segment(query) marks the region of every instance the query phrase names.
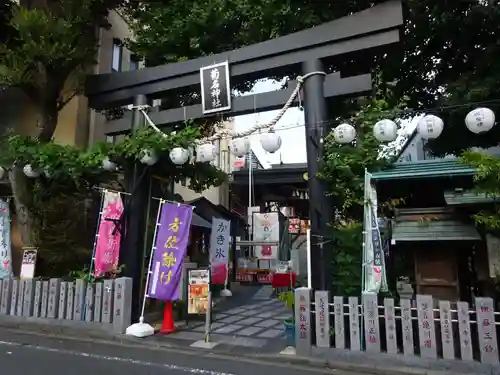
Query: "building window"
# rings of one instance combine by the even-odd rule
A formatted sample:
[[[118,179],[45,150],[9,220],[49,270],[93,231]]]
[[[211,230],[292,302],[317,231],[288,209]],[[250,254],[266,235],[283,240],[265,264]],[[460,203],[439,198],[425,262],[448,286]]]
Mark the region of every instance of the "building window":
[[[121,70],[121,64],[123,51],[123,47],[121,42],[118,38],[113,40],[112,61],[112,71],[116,72],[120,72]]]
[[[132,55],[130,59],[130,71],[134,71],[139,69],[139,63],[140,59],[136,56]]]

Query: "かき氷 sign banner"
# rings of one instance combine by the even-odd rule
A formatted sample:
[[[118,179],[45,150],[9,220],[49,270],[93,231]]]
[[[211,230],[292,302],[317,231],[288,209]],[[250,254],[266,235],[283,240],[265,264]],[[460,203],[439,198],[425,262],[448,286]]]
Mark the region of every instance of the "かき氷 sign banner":
[[[160,219],[158,224],[155,244],[153,250],[152,270],[151,279],[148,284],[148,297],[156,299],[168,301],[179,300],[179,288],[182,276],[183,262],[186,254],[189,236],[192,217],[192,206],[169,203],[163,203],[161,207]]]
[[[230,236],[230,221],[217,218],[212,218],[212,225],[210,241],[210,254],[211,276],[211,282],[215,285],[224,285],[226,282],[228,270],[227,270],[229,258]]]

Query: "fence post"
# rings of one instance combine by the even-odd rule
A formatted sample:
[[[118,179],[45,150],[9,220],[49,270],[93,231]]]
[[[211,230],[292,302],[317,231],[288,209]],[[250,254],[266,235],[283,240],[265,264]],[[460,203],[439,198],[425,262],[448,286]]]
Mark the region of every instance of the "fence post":
[[[15,279],[13,279],[12,282],[12,291],[11,296],[10,311],[10,315],[16,315],[17,304],[18,296],[19,284],[19,280]]]
[[[11,297],[12,289],[12,279],[8,278],[9,279],[4,279],[2,285],[2,292],[0,304],[0,314],[4,314],[5,315],[9,314],[10,310]]]
[[[34,297],[33,310],[33,317],[38,318],[40,317],[41,311],[41,307],[42,287],[42,281],[38,280],[35,283]]]
[[[311,323],[311,289],[304,287],[295,289],[295,324],[296,346],[296,354],[299,356],[310,356],[312,344]]]
[[[128,277],[122,277],[115,280],[114,308],[113,319],[113,331],[116,333],[125,333],[126,329],[131,324],[132,298],[132,292],[133,282],[132,278]]]
[[[103,291],[103,283],[99,282],[100,283],[96,283],[95,289],[94,304],[94,321],[97,322],[101,322],[102,307]]]
[[[378,308],[377,295],[373,293],[364,293],[362,297],[364,318],[365,330],[366,352],[378,353],[381,351],[380,338],[380,334],[379,315]]]
[[[48,309],[49,289],[49,281],[43,281],[42,284],[42,293],[41,308],[40,317],[43,318],[47,318]]]
[[[335,333],[335,348],[340,349],[345,349],[345,338],[344,315],[344,305],[342,296],[334,296],[334,315],[335,321],[334,319]]]
[[[411,304],[411,300],[407,299],[400,299],[401,314],[403,346],[404,355],[414,356],[415,352],[414,349],[413,330],[412,315]]]
[[[33,316],[33,312],[35,287],[35,281],[32,279],[27,279],[29,280],[24,280],[24,293],[23,308],[23,312],[22,316],[29,317]]]
[[[494,303],[492,298],[482,298],[476,297],[475,300],[476,304],[477,328],[478,332],[481,357],[481,362],[495,365],[499,363],[498,347],[494,311]]]
[[[17,301],[17,305],[15,315],[19,316],[23,316],[23,312],[24,294],[25,284],[24,280],[19,280],[18,282]]]
[[[85,316],[82,318],[87,322],[92,322],[93,320],[94,306],[94,284],[92,283],[88,283],[87,285],[85,297]]]
[[[457,303],[457,310],[459,333],[461,355],[461,359],[464,360],[472,361],[473,359],[472,344],[470,327],[469,306],[468,302],[463,302],[461,301]]]
[[[386,335],[386,339],[387,353],[390,354],[397,354],[398,351],[396,335],[396,331],[395,308],[394,299],[390,298],[385,298],[384,301],[385,330]]]
[[[73,320],[74,308],[74,298],[75,286],[73,281],[69,281],[71,282],[68,282],[67,293],[66,314],[65,319],[68,320]]]
[[[328,291],[315,291],[315,306],[316,314],[315,312],[316,332],[316,346],[319,348],[330,348],[330,323],[329,306],[330,296]]]
[[[354,296],[350,296],[352,297],[348,297],[349,313],[349,320],[350,342],[350,351],[361,351],[361,343],[360,322],[359,309],[358,298]]]
[[[67,303],[68,287],[68,282],[61,282],[59,294],[59,304],[58,319],[64,319],[66,314]]]
[[[420,353],[423,358],[437,358],[436,338],[435,331],[433,300],[432,296],[428,295],[417,295],[417,303],[418,321],[419,333]]]
[[[86,281],[83,279],[77,279],[75,283],[74,302],[74,317],[73,317],[75,321],[81,321],[85,320],[84,313],[84,308],[86,289]]]
[[[441,332],[442,350],[444,359],[455,359],[454,339],[453,334],[453,330],[451,320],[451,305],[449,301],[439,301],[440,318]]]
[[[114,284],[113,280],[104,280],[103,287],[103,298],[102,317],[101,319],[103,323],[112,323],[113,319],[113,304],[114,288]]]
[[[47,313],[47,317],[53,319],[58,317],[58,305],[59,301],[60,285],[61,281],[60,279],[52,278],[49,282],[49,296]]]

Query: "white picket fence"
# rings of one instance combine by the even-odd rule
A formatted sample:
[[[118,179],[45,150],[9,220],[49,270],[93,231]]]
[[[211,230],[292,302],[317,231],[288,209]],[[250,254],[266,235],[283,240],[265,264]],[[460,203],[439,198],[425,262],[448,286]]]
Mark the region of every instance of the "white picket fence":
[[[499,324],[495,319],[498,314],[494,310],[494,301],[490,298],[475,298],[474,310],[470,310],[467,302],[433,301],[432,295],[417,295],[415,301],[403,300],[396,307],[394,299],[388,298],[384,299],[383,306],[378,305],[377,296],[373,294],[362,295],[360,305],[358,297],[345,297],[335,296],[331,299],[328,291],[317,291],[313,294],[309,288],[298,288],[295,292],[296,351],[298,355],[310,356],[312,347],[364,351],[371,353],[403,354],[407,356],[419,355],[424,358],[434,359],[439,358],[471,361],[475,360],[492,365],[499,365],[498,345],[496,328]]]
[[[0,279],[0,317],[5,316],[24,318],[29,321],[40,322],[49,320],[56,321],[64,321],[85,322],[91,324],[95,327],[99,325],[108,330],[115,333],[124,333],[131,322],[132,278],[124,278],[112,280],[104,280],[103,282],[89,283],[81,279],[71,282],[64,281],[54,278],[49,281],[22,280],[12,279]]]

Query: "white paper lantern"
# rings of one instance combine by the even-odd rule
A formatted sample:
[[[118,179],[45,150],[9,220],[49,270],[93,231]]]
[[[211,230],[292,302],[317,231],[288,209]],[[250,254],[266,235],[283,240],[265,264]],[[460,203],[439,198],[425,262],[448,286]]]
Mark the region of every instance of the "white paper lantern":
[[[251,148],[250,140],[246,137],[244,138],[236,138],[232,140],[231,144],[230,149],[233,154],[238,157],[242,157],[249,153]]]
[[[334,138],[336,142],[343,144],[351,143],[355,139],[356,135],[356,131],[354,127],[352,125],[345,123],[338,125],[334,130]]]
[[[151,166],[155,164],[158,160],[158,157],[155,151],[150,149],[148,149],[142,151],[142,156],[140,160],[140,162],[146,165]]]
[[[189,157],[189,151],[181,147],[176,147],[171,150],[169,156],[173,163],[177,165],[182,165],[186,163],[188,161]]]
[[[108,158],[110,157],[105,157],[103,160],[102,165],[103,169],[111,172],[116,170],[117,169],[117,165]]]
[[[419,122],[417,126],[418,131],[423,139],[434,139],[439,137],[442,132],[444,127],[444,123],[442,119],[434,115],[425,115]]]
[[[260,141],[262,146],[264,150],[270,153],[273,153],[279,150],[282,144],[282,140],[280,136],[275,133],[274,130],[270,129],[269,132],[262,135]]]
[[[206,162],[211,162],[215,159],[217,151],[217,150],[216,146],[210,143],[199,145],[196,152],[196,158],[197,162],[205,163]]]
[[[28,164],[23,167],[23,171],[26,176],[30,178],[36,178],[40,176],[40,173],[29,164]]]
[[[465,123],[468,129],[472,132],[477,134],[481,133],[486,132],[492,129],[495,124],[495,114],[491,109],[487,108],[478,108],[473,110],[468,113],[465,119]]]
[[[374,137],[380,142],[390,142],[394,141],[397,137],[397,133],[398,129],[397,125],[394,121],[387,119],[379,121],[375,124],[373,129]]]
[[[0,166],[0,180],[4,178],[5,176],[6,171],[5,170],[4,168]]]

